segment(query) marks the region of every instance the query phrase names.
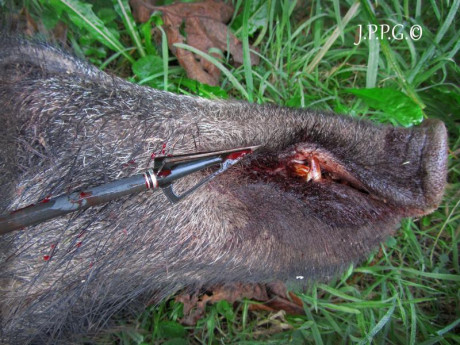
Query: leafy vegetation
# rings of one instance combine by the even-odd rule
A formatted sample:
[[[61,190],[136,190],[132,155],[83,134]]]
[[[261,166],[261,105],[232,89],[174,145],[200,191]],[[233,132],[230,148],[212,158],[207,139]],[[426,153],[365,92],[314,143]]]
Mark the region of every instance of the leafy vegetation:
[[[115,344],[203,344],[226,343],[251,344],[334,344],[339,343],[416,344],[420,345],[460,343],[460,272],[459,261],[460,215],[460,139],[459,112],[460,106],[458,54],[460,39],[458,11],[460,0],[424,1],[327,1],[234,1],[235,13],[230,26],[243,43],[244,64],[234,67],[225,55],[220,60],[203,51],[199,54],[216,64],[222,73],[221,86],[212,87],[190,80],[169,52],[160,14],[155,12],[146,24],[134,22],[127,0],[100,0],[89,3],[79,0],[25,1],[25,6],[35,20],[50,30],[61,20],[68,28],[67,36],[73,50],[99,66],[142,84],[178,93],[223,98],[231,97],[259,103],[274,103],[295,107],[306,107],[364,117],[377,121],[410,126],[428,117],[439,118],[447,124],[450,136],[449,182],[443,204],[436,212],[419,219],[404,220],[400,230],[358,267],[352,267],[341,277],[327,284],[316,283],[299,295],[304,302],[306,316],[290,316],[249,311],[250,300],[233,306],[223,301],[209,307],[206,316],[194,327],[184,327],[177,322],[182,315],[182,305],[171,300],[149,308],[134,321],[123,321],[123,330],[109,336]],[[358,26],[362,24],[363,36],[368,34],[368,24],[387,24],[396,31],[383,34],[384,27],[377,27],[376,35],[385,39],[363,39],[357,44]],[[258,66],[250,66],[249,43],[256,47],[261,60]],[[399,34],[409,38],[412,28],[417,25],[423,30],[420,39],[399,39]],[[198,53],[192,47],[183,44],[182,48]],[[156,40],[152,37],[151,26],[156,28]]]

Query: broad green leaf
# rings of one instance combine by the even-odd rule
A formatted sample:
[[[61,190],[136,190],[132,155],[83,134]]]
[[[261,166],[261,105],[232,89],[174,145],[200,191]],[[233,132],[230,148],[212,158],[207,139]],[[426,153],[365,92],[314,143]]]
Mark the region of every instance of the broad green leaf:
[[[228,99],[228,95],[226,91],[220,87],[218,86],[213,86],[201,83],[197,81],[186,79],[185,81],[183,78],[181,84],[186,85],[191,85],[191,83],[194,83],[196,88],[196,95],[200,96],[201,97],[212,99],[216,98],[221,99]]]
[[[228,321],[232,321],[235,319],[235,315],[234,314],[233,309],[229,302],[225,300],[221,300],[223,301],[219,301],[216,305],[217,312],[222,315],[225,316]]]
[[[97,15],[105,25],[116,25],[115,20],[117,17],[117,13],[111,8],[103,8],[97,11]]]
[[[395,248],[398,242],[397,241],[394,237],[391,236],[387,238],[385,242],[386,246],[390,248]]]
[[[158,336],[161,338],[165,338],[169,339],[174,338],[182,338],[186,335],[186,331],[184,327],[185,326],[183,326],[177,322],[173,321],[161,321],[158,326],[159,328],[158,332]]]
[[[161,57],[153,55],[147,55],[137,60],[132,66],[133,73],[141,79],[144,79],[154,74],[162,73],[163,69],[163,61]]]
[[[407,127],[412,125],[421,123],[423,119],[423,112],[419,105],[406,95],[400,91],[389,88],[374,88],[370,89],[346,89],[346,91],[355,95],[365,102],[370,107],[383,112],[388,115],[388,119]]]

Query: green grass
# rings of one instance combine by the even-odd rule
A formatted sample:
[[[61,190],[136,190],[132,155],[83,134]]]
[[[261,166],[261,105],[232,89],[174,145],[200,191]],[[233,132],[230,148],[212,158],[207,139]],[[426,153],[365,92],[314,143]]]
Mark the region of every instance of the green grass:
[[[238,11],[230,26],[243,43],[244,63],[238,67],[231,66],[226,59],[218,60],[205,53],[199,53],[215,63],[222,72],[221,85],[214,88],[187,80],[185,72],[168,51],[160,17],[155,15],[147,24],[134,23],[126,1],[96,1],[92,8],[80,0],[43,0],[45,7],[40,19],[46,28],[51,29],[59,18],[69,26],[68,38],[75,52],[79,52],[92,62],[139,83],[184,94],[196,94],[207,97],[236,98],[259,103],[273,103],[295,107],[308,107],[370,118],[375,121],[408,126],[419,123],[422,118],[439,118],[447,124],[450,137],[449,182],[444,200],[438,210],[428,216],[404,221],[399,231],[358,267],[352,268],[332,282],[315,284],[299,295],[304,303],[306,316],[290,316],[247,311],[251,301],[245,301],[234,306],[221,302],[208,307],[206,316],[194,327],[183,327],[177,322],[182,312],[182,305],[169,300],[148,309],[135,320],[122,320],[120,331],[109,336],[113,344],[218,344],[223,343],[256,344],[446,344],[460,343],[460,272],[459,263],[460,213],[460,119],[459,66],[460,30],[458,30],[460,1],[365,1],[257,1],[249,2],[238,0],[234,3]],[[420,25],[424,31],[421,40],[367,40],[354,46],[356,27],[370,23],[404,24],[403,34],[408,35],[411,25]],[[249,59],[250,43],[255,45],[261,58],[260,65],[252,66]],[[150,24],[157,26],[161,39],[160,44],[151,44]],[[37,13],[40,1],[25,1],[33,16]],[[383,93],[376,88],[389,90]],[[192,51],[194,47],[182,46]]]

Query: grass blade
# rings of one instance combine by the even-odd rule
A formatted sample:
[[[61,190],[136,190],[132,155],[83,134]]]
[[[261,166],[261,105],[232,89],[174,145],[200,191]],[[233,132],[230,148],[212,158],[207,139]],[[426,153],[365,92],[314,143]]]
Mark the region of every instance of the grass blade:
[[[314,321],[311,325],[312,334],[316,345],[323,345],[323,342],[317,325]],[[314,320],[313,316],[311,312],[308,308],[304,308],[306,314],[309,320]]]
[[[372,329],[367,335],[365,340],[364,338],[359,344],[360,345],[371,344],[373,339],[378,332],[384,327],[391,318],[394,312],[397,303],[393,303],[393,304],[383,317],[380,320]]]
[[[380,49],[380,45],[379,40],[374,39],[369,41],[369,48],[368,63],[366,77],[366,88],[374,88],[376,87],[378,68],[379,57]]]
[[[335,41],[338,37],[340,33],[339,27],[336,27],[331,35],[309,65],[308,65],[306,69],[306,73],[311,74],[313,70],[319,63]],[[349,10],[344,17],[342,23],[344,28],[349,22],[356,14],[358,10],[360,5],[359,1],[355,1]]]
[[[381,40],[381,45],[382,51],[386,58],[389,64],[392,68],[398,77],[398,80],[404,90],[410,98],[419,105],[422,110],[425,106],[420,98],[416,93],[413,88],[409,83],[401,69],[387,40]],[[379,28],[377,35],[378,37],[380,34],[381,28],[368,0],[361,0],[362,5],[365,12],[370,22],[375,25]]]
[[[114,7],[116,11],[120,16],[128,32],[139,52],[142,57],[146,55],[145,51],[141,42],[141,40],[138,32],[127,0],[114,0]]]
[[[133,64],[134,60],[126,51],[124,47],[118,39],[106,28],[104,24],[94,13],[92,9],[92,5],[83,3],[77,0],[52,0],[51,3],[66,10],[72,22],[80,28],[84,28],[102,43],[111,49],[121,54]]]
[[[409,83],[410,82],[415,81],[414,80],[418,73],[426,67],[427,62],[433,55],[437,46],[446,33],[449,27],[452,25],[459,8],[460,4],[460,0],[455,0],[453,3],[451,8],[446,19],[437,33],[434,40],[434,44],[430,45],[427,50],[425,50],[422,56],[418,62],[415,68],[412,70],[407,79]],[[432,4],[434,9],[438,9],[434,0]]]
[[[251,6],[252,1],[244,1],[243,18],[242,45],[243,51],[243,61],[244,71],[246,82],[248,97],[248,101],[252,103],[253,101],[253,88],[254,90],[251,62],[249,47],[249,41],[248,26],[249,14]]]
[[[249,99],[249,95],[242,85],[238,81],[225,66],[221,63],[215,58],[189,45],[181,43],[177,43],[173,45],[178,48],[184,49],[192,52],[206,59],[217,67],[229,80],[232,85],[242,94],[244,98]]]
[[[167,91],[168,89],[168,79],[169,67],[168,63],[169,55],[168,42],[167,37],[165,32],[161,26],[157,27],[160,29],[162,36],[162,54],[164,82],[164,90]]]

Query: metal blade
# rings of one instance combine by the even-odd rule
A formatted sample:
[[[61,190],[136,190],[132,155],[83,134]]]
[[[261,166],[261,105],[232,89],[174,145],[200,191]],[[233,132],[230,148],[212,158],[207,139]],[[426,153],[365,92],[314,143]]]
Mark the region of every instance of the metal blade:
[[[162,188],[162,191],[171,203],[176,203],[183,199],[220,174],[224,172],[237,163],[242,160],[245,155],[253,152],[261,146],[252,146],[250,147],[246,147],[223,151],[217,151],[204,153],[200,153],[188,155],[183,155],[179,158],[188,158],[193,157],[192,160],[206,159],[214,156],[223,158],[219,169],[200,181],[195,185],[181,194],[179,195],[174,192],[172,183]],[[187,159],[185,160],[181,160],[175,161],[182,163],[191,159]],[[176,158],[180,156],[175,156]]]
[[[226,156],[232,153],[243,151],[254,151],[262,145],[257,145],[255,146],[242,147],[233,149],[225,150],[192,153],[190,154],[182,154],[170,156],[166,156],[158,157],[154,159],[154,170],[165,169],[172,169],[175,165],[189,161],[197,160],[197,159],[210,157],[215,156]]]

